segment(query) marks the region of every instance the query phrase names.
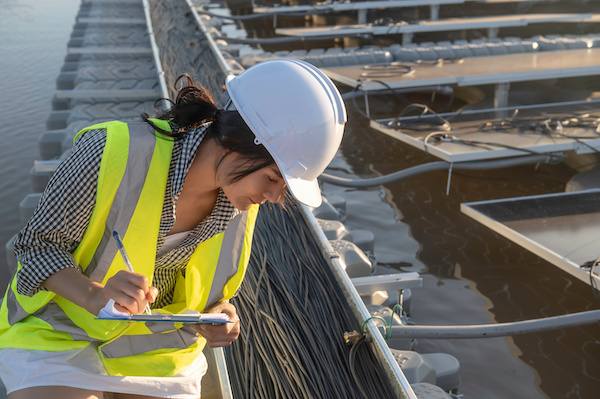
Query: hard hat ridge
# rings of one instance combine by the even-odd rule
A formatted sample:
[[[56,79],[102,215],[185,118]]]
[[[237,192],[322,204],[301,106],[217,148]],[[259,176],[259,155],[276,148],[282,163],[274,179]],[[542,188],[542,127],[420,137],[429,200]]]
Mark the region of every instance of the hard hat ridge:
[[[322,201],[317,179],[334,157],[341,142],[346,118],[346,111],[341,95],[331,80],[314,66],[301,60],[282,58],[262,62],[248,69],[239,75],[228,77],[226,84],[228,93],[235,107],[255,135],[255,143],[264,145],[275,161],[285,180],[291,193],[300,201],[310,206],[318,206]]]

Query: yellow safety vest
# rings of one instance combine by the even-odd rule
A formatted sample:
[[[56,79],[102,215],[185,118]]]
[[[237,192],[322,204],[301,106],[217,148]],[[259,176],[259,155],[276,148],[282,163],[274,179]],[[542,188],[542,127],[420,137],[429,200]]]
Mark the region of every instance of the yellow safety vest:
[[[151,281],[154,271],[158,234],[164,197],[165,192],[174,139],[153,130],[147,123],[107,122],[88,127],[80,132],[77,137],[89,129],[107,128],[106,143],[100,166],[95,207],[83,238],[73,254],[74,258],[88,277],[103,284],[120,270],[127,269],[110,234],[115,230],[119,232],[136,272],[146,275]],[[112,375],[145,376],[171,376],[184,371],[201,352],[207,341],[190,328],[179,323],[153,323],[98,320],[93,314],[52,292],[42,291],[30,297],[17,293],[16,274],[8,288],[0,309],[0,347],[21,348],[50,351],[61,351],[81,348],[91,344],[95,345],[108,373]],[[230,222],[226,230],[199,244],[185,268],[185,277],[179,275],[176,282],[173,303],[159,310],[164,313],[180,313],[187,309],[201,312],[207,307],[219,301],[232,298],[241,284],[249,261],[253,232],[258,209],[257,204],[249,210],[239,213]],[[154,120],[156,125],[168,131],[169,127],[166,121]]]

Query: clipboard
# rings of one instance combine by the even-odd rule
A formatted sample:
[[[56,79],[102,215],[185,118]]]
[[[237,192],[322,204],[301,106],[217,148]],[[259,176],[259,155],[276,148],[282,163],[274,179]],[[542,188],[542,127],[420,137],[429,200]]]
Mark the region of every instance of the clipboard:
[[[139,314],[123,316],[114,316],[98,317],[95,319],[102,320],[127,321],[156,322],[183,323],[185,324],[208,323],[214,324],[231,323],[227,315],[223,313],[201,313],[199,314],[155,314],[151,315],[145,314]]]

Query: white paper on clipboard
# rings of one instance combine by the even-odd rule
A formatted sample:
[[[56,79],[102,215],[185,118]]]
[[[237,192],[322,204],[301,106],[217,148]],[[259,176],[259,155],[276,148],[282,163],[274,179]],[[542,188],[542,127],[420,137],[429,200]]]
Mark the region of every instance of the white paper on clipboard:
[[[115,302],[111,298],[100,312],[97,319],[103,320],[126,321],[166,322],[175,323],[177,322],[182,323],[227,323],[231,322],[228,315],[224,313],[200,313],[196,311],[188,310],[179,314],[166,314],[156,313],[151,315],[145,314],[139,314],[131,315],[125,312],[120,311],[115,308]]]
[[[149,315],[145,314],[141,314],[122,316],[119,315],[98,317],[96,318],[102,320],[127,321],[163,322],[178,323],[176,322],[189,324],[192,323],[230,323],[229,316],[224,313],[199,313],[195,314],[155,314]]]

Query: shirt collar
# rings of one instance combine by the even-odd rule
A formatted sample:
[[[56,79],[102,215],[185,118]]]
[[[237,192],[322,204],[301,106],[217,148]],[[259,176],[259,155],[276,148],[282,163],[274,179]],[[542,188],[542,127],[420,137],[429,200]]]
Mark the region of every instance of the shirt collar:
[[[209,122],[185,134],[181,140],[176,140],[174,144],[178,147],[177,150],[178,157],[176,161],[172,189],[172,196],[177,197],[182,189],[185,178],[195,157],[195,155],[200,144],[206,135],[206,131],[210,124]]]
[[[180,140],[176,141],[175,145],[179,146],[178,150],[179,154],[176,162],[172,190],[172,196],[177,197],[182,189],[185,178],[195,157],[198,147],[205,137],[207,128],[212,124],[209,122],[200,126],[189,132]],[[221,212],[227,212],[232,217],[240,212],[230,202],[222,190],[219,190],[219,194],[215,205],[215,209]]]

